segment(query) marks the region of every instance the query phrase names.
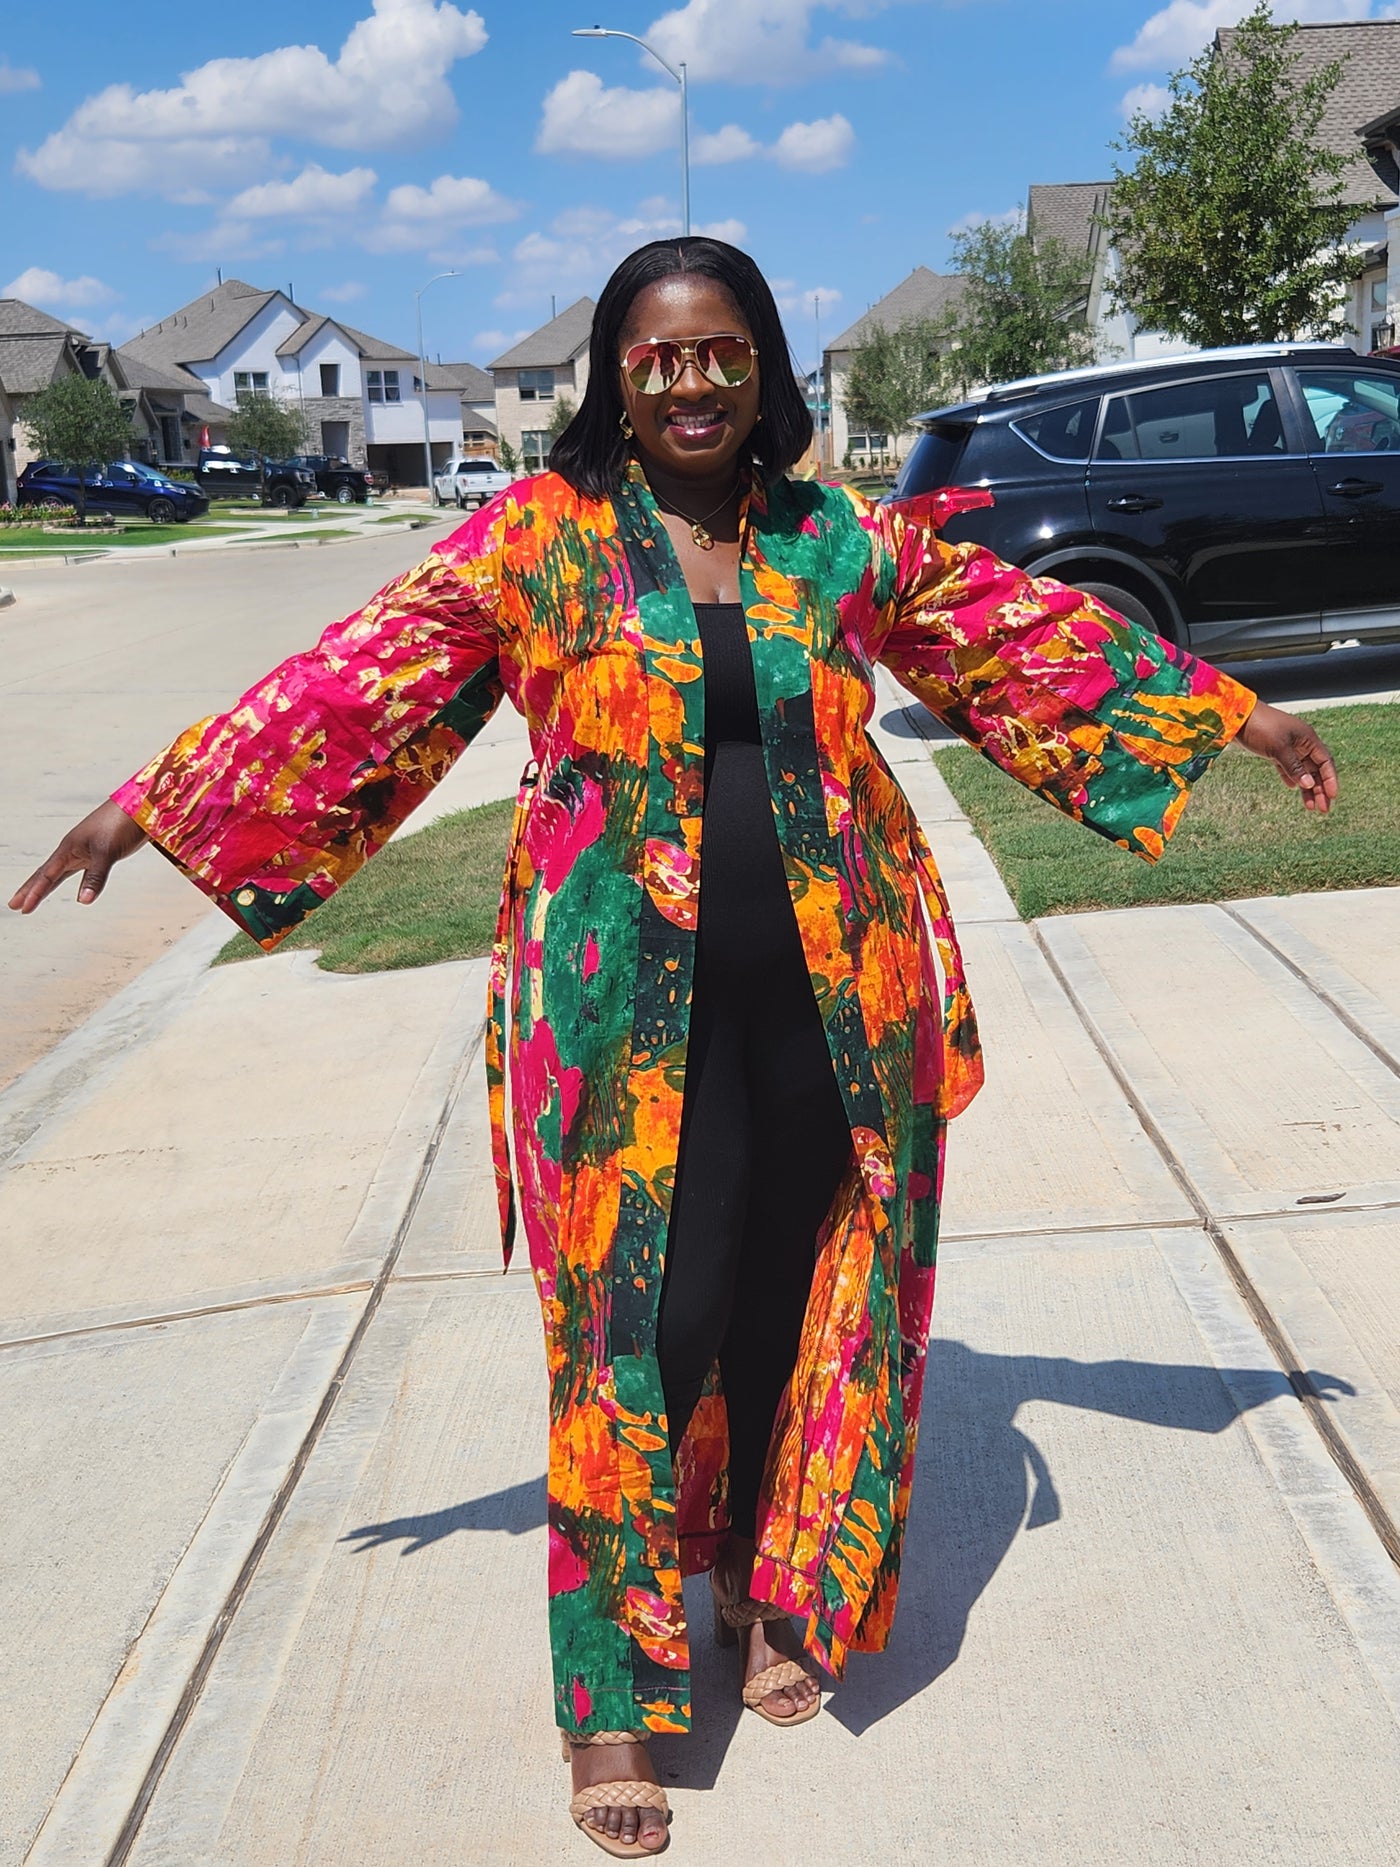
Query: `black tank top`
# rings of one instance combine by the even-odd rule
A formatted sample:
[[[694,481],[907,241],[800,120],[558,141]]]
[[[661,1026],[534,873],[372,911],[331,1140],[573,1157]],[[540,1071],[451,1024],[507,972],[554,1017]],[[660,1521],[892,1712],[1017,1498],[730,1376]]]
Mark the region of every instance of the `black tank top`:
[[[708,760],[715,746],[725,742],[761,745],[761,736],[751,654],[743,608],[739,603],[695,604],[703,657],[705,686],[705,736]]]

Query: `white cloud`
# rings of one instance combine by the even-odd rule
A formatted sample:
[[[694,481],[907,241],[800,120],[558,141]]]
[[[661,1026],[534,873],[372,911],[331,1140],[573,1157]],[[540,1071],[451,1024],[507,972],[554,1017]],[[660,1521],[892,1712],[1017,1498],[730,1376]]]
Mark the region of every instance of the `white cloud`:
[[[119,295],[111,288],[91,274],[65,280],[59,273],[32,265],[0,290],[0,297],[13,297],[41,308],[59,308],[69,311],[105,306]]]
[[[840,302],[842,295],[838,289],[824,285],[799,289],[793,281],[785,279],[774,279],[769,282],[779,309],[790,317],[811,320],[818,316],[825,318]]]
[[[1151,82],[1143,82],[1131,87],[1120,100],[1119,110],[1126,121],[1138,113],[1155,120],[1164,114],[1172,101],[1170,90],[1166,86]]]
[[[0,57],[0,95],[40,89],[41,82],[38,72],[30,68],[12,67],[5,58]]]
[[[537,152],[548,154],[572,153],[615,158],[635,158],[652,154],[679,138],[679,91],[672,87],[637,90],[620,87],[605,88],[597,74],[577,68],[556,84],[544,99],[543,114],[535,145]]]
[[[718,165],[751,158],[763,153],[762,147],[745,129],[729,123],[716,132],[691,137],[690,152],[692,164],[698,166]]]
[[[826,73],[870,71],[887,63],[887,54],[871,45],[828,37],[813,45],[810,36],[811,17],[822,0],[688,0],[687,4],[656,19],[643,34],[672,64],[685,60],[691,81],[723,79],[735,82],[769,84],[795,82]]]
[[[1109,65],[1114,72],[1143,69],[1172,70],[1182,66],[1208,45],[1217,30],[1237,24],[1251,9],[1252,0],[1170,0],[1169,4],[1150,16],[1130,43],[1116,49]],[[1392,15],[1393,9],[1384,5],[1376,14],[1370,0],[1277,0],[1273,9],[1276,19],[1311,23],[1344,22]]]
[[[313,162],[292,180],[265,182],[246,189],[230,201],[225,211],[231,220],[280,218],[297,219],[318,219],[338,217],[359,210],[378,179],[370,168],[357,168],[341,173],[331,173]]]
[[[515,330],[493,329],[479,332],[473,337],[469,346],[473,355],[489,360],[501,355],[530,333],[531,327],[523,327]]]
[[[561,308],[579,294],[596,292],[621,257],[648,241],[679,235],[681,220],[672,201],[660,196],[642,200],[631,215],[618,216],[607,210],[590,207],[573,208],[555,217],[544,231],[533,231],[518,242],[511,254],[512,268],[506,286],[494,302],[503,309],[529,305],[532,311],[552,292]],[[737,245],[748,233],[744,223],[733,218],[697,225],[694,231]]]
[[[855,139],[851,123],[838,112],[827,118],[789,124],[781,133],[771,151],[775,160],[784,168],[811,173],[820,173],[846,164],[854,147]]]
[[[423,252],[448,264],[474,264],[496,259],[496,253],[487,247],[461,248],[451,244],[464,228],[496,224],[515,218],[520,208],[481,179],[443,174],[426,187],[406,183],[390,190],[377,223],[361,235],[361,244],[376,253]]]
[[[315,45],[286,46],[251,58],[217,58],[186,74],[177,88],[139,92],[128,84],[114,84],[87,100],[36,150],[19,152],[18,168],[44,187],[105,196],[143,190],[178,198],[193,189],[254,178],[272,167],[271,138],[286,134],[336,147],[375,147],[414,140],[455,123],[458,109],[447,77],[454,63],[481,50],[487,35],[480,15],[437,0],[373,0],[373,13],[353,26],[334,62]]]
[[[946,235],[950,237],[969,232],[987,223],[999,228],[1012,227],[1021,230],[1024,225],[1024,209],[1019,205],[991,214],[975,211],[966,213],[945,229]]]
[[[345,304],[351,303],[367,295],[368,287],[359,281],[348,280],[339,284],[322,288],[317,296],[332,303]]]
[[[221,220],[206,228],[187,233],[168,231],[150,240],[151,250],[165,253],[180,261],[228,264],[234,261],[248,261],[277,255],[285,250],[285,240],[265,237],[264,229],[255,229],[250,223]]]

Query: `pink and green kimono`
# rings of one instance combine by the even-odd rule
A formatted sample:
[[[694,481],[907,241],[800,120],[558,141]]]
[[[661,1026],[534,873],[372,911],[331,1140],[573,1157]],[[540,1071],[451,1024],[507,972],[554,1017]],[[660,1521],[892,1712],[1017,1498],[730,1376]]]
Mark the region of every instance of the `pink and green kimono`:
[[[225,714],[197,723],[115,795],[155,842],[268,949],[382,846],[507,696],[526,717],[539,776],[522,791],[493,966],[493,993],[511,1014],[489,1055],[506,1248],[515,1229],[507,1130],[524,1235],[543,1308],[549,1379],[549,1585],[558,1721],[568,1729],[687,1730],[691,1713],[681,1575],[708,1566],[725,1524],[725,1403],[714,1378],[672,1468],[654,1343],[683,1096],[703,843],[705,684],[696,616],[646,482],[635,468],[613,499],[590,500],[551,473],[518,483],[307,652],[288,659]],[[839,1673],[848,1650],[884,1647],[894,1610],[932,1298],[944,1127],[981,1081],[975,1024],[938,874],[911,808],[868,734],[877,661],[1010,775],[1121,847],[1156,861],[1194,783],[1247,717],[1253,697],[1233,681],[1049,579],[1034,580],[974,546],[941,543],[932,506],[872,507],[847,489],[787,480],[751,491],[741,576],[774,817],[798,927],[853,1140],[852,1163],[822,1230],[800,1352],[774,1431],[765,1478],[754,1592],[800,1617],[808,1651]]]

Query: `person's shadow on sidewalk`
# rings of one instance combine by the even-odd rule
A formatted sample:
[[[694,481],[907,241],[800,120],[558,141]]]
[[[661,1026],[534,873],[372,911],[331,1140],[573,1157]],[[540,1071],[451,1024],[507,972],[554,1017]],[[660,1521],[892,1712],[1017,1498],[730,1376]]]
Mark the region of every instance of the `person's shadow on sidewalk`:
[[[1040,1448],[1014,1422],[1024,1402],[1049,1401],[1178,1431],[1218,1435],[1244,1412],[1293,1392],[1281,1370],[1219,1370],[1212,1366],[982,1353],[957,1340],[935,1339],[930,1348],[917,1479],[903,1553],[900,1602],[891,1645],[882,1656],[855,1655],[830,1700],[830,1714],[858,1736],[941,1677],[961,1651],[969,1615],[1019,1534],[1059,1521],[1063,1504]],[[697,1716],[693,1739],[655,1741],[662,1780],[694,1788],[712,1787],[741,1714],[734,1652],[715,1650],[709,1638],[708,1578],[701,1576],[687,1584]],[[545,1484],[543,1476],[437,1512],[360,1527],[344,1538],[365,1552],[401,1540],[405,1556],[460,1530],[529,1531],[545,1522]],[[1318,1395],[1351,1394],[1356,1390],[1338,1377],[1311,1372],[1307,1377]]]

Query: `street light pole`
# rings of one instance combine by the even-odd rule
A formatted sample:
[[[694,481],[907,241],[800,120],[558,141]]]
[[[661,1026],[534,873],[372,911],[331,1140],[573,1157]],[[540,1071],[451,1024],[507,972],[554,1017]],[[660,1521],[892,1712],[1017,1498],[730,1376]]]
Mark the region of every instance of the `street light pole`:
[[[816,348],[816,368],[815,372],[816,402],[817,458],[819,468],[826,463],[823,414],[824,384],[823,357],[820,334],[820,292],[813,292],[813,306]]]
[[[426,378],[427,367],[424,343],[421,300],[423,295],[430,286],[442,279],[459,276],[458,270],[453,269],[434,276],[415,292],[418,349],[423,420],[423,448],[425,468],[425,483],[431,503],[433,480],[429,424],[428,389]]]
[[[687,64],[683,61],[677,67],[672,65],[645,40],[632,33],[595,26],[591,28],[572,29],[572,36],[626,39],[638,45],[679,85],[681,102],[682,232],[688,236],[691,231]]]

